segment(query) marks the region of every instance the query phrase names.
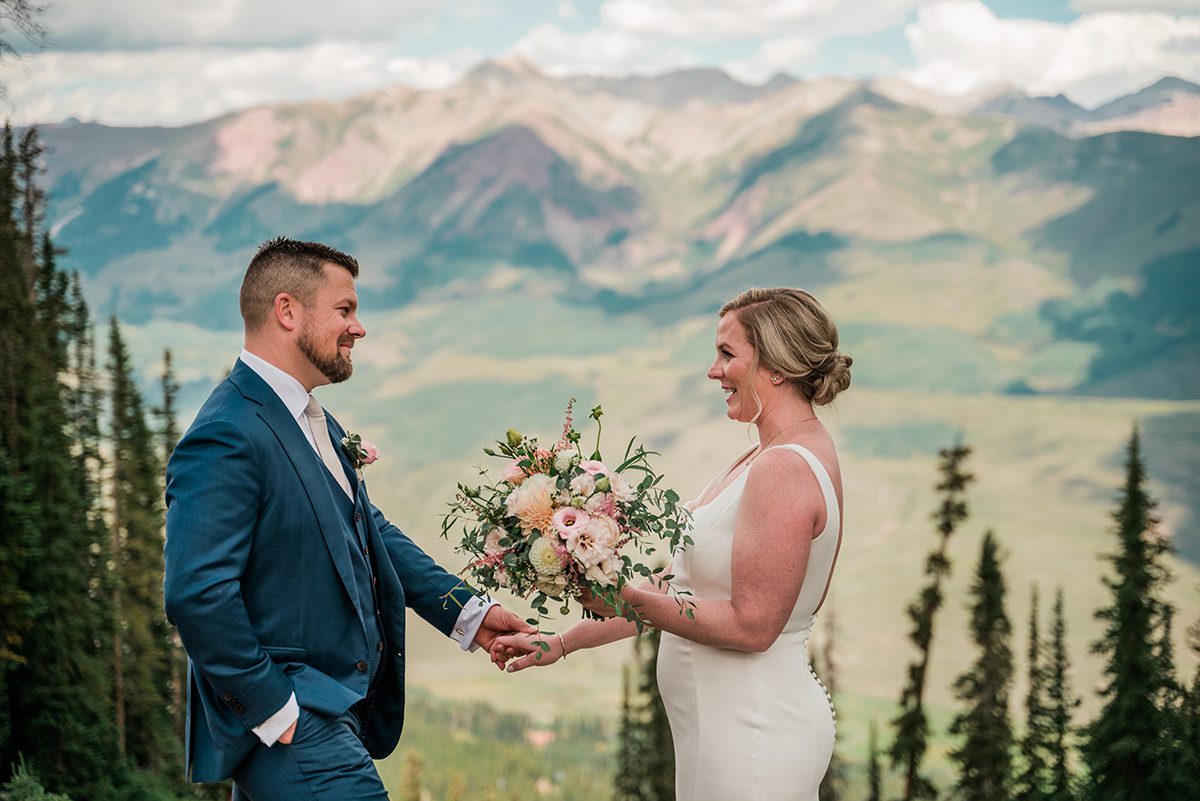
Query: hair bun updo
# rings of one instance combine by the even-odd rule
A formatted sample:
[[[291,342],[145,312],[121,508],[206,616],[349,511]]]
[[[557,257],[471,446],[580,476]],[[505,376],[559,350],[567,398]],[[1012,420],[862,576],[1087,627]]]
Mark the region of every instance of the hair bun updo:
[[[852,357],[836,351],[832,357],[830,366],[823,370],[814,371],[808,378],[807,383],[813,388],[810,397],[812,403],[816,405],[826,405],[832,402],[837,395],[849,388],[851,381],[851,373],[850,368],[853,362]]]
[[[734,312],[745,331],[758,363],[781,375],[787,382],[793,385],[814,405],[827,405],[850,386],[852,358],[838,350],[838,329],[827,312],[809,292],[794,288],[756,288],[747,290],[723,306],[719,315]]]

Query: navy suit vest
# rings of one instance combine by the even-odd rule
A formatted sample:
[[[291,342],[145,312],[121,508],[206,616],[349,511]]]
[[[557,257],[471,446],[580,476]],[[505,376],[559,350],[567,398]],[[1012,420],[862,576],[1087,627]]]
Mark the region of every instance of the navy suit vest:
[[[353,599],[364,626],[371,647],[368,667],[370,680],[373,685],[386,647],[378,597],[373,554],[369,547],[364,513],[360,504],[353,503],[328,470],[322,470],[338,508],[339,518],[346,523],[343,529],[349,561],[353,567],[354,587],[357,597]],[[351,477],[352,487],[355,479]]]

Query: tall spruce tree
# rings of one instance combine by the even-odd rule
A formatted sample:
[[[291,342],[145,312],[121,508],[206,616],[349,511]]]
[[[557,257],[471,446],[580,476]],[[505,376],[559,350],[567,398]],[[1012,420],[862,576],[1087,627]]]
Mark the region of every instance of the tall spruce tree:
[[[831,697],[836,698],[839,685],[836,648],[837,636],[836,617],[832,609],[825,615],[824,637],[820,646],[813,649],[813,660],[814,668]],[[838,801],[843,797],[846,780],[846,767],[837,748],[835,739],[835,747],[830,763],[819,787],[819,801]]]
[[[939,538],[936,547],[926,558],[925,571],[929,581],[906,610],[912,624],[910,636],[917,650],[916,661],[908,666],[907,680],[901,692],[899,715],[891,722],[896,732],[889,752],[893,767],[902,767],[904,775],[903,800],[936,798],[936,789],[921,770],[928,743],[928,720],[924,706],[925,687],[932,645],[934,619],[943,602],[942,583],[950,573],[951,563],[947,554],[949,539],[969,514],[964,494],[974,476],[964,471],[964,465],[970,453],[970,447],[960,444],[939,452],[939,472],[941,477],[936,487],[940,495],[939,505],[933,516]]]
[[[165,348],[163,355],[163,365],[160,384],[161,404],[152,410],[157,420],[161,465],[167,464],[179,439],[177,416],[177,399],[179,388],[173,367],[172,351]],[[181,735],[184,730],[187,677],[187,658],[177,631],[173,627],[170,631],[170,670],[171,706],[176,731]]]
[[[1200,776],[1200,661],[1198,661],[1190,685],[1185,694],[1181,711],[1184,728],[1183,761],[1181,768],[1182,775],[1194,777]],[[1200,620],[1188,629],[1188,644],[1194,655],[1200,658]]]
[[[628,671],[624,675],[623,699],[617,758],[617,770],[614,783],[614,801],[671,801],[675,798],[674,777],[674,752],[665,708],[658,690],[656,667],[661,633],[652,629],[634,639],[634,664],[638,682],[635,690]]]
[[[971,668],[957,679],[954,686],[956,696],[968,706],[955,718],[950,728],[951,733],[963,736],[963,743],[950,754],[959,769],[956,794],[966,801],[1003,801],[1012,797],[1012,761],[1013,731],[1008,707],[1013,671],[1013,663],[1010,643],[1011,627],[1004,605],[1006,590],[995,536],[990,531],[985,534],[979,563],[971,590],[973,600],[970,623],[971,637],[978,650],[978,656]]]
[[[1013,797],[1018,801],[1045,801],[1048,795],[1049,775],[1048,762],[1053,734],[1049,708],[1046,699],[1047,666],[1043,662],[1038,622],[1039,608],[1037,585],[1031,589],[1031,601],[1029,622],[1027,654],[1028,662],[1028,684],[1025,701],[1025,731],[1019,742],[1019,751],[1021,758],[1021,770],[1016,779]]]
[[[1165,774],[1163,766],[1177,763],[1179,744],[1172,739],[1171,711],[1163,708],[1163,699],[1169,692],[1170,674],[1164,661],[1161,635],[1169,613],[1159,594],[1169,577],[1163,562],[1170,546],[1157,530],[1154,501],[1148,493],[1139,435],[1135,427],[1128,443],[1124,483],[1114,515],[1117,551],[1106,558],[1114,572],[1103,581],[1112,594],[1112,602],[1095,614],[1105,624],[1102,638],[1094,644],[1093,651],[1105,658],[1104,675],[1108,681],[1101,691],[1103,702],[1099,715],[1087,728],[1082,751],[1088,770],[1086,797],[1095,801],[1157,801],[1174,797],[1171,777]]]
[[[1047,744],[1047,801],[1072,801],[1076,798],[1075,783],[1071,761],[1072,744],[1074,733],[1073,715],[1081,700],[1073,693],[1070,681],[1070,661],[1067,646],[1063,591],[1058,587],[1052,614],[1052,624],[1048,661],[1046,667],[1046,698],[1050,737]]]
[[[614,779],[614,801],[632,801],[638,797],[641,771],[639,763],[642,751],[642,743],[637,741],[640,731],[635,724],[633,697],[630,673],[630,665],[622,665],[622,686],[621,709],[618,727],[616,757],[616,773]]]
[[[882,801],[882,775],[877,742],[877,730],[874,720],[869,724],[868,747],[868,759],[867,770],[868,792],[867,801]]]
[[[31,602],[16,665],[3,674],[5,716],[11,723],[0,746],[0,773],[7,774],[19,753],[52,789],[91,799],[108,799],[124,778],[123,765],[115,756],[107,697],[108,675],[95,643],[104,630],[104,615],[88,602],[93,576],[87,496],[80,485],[69,429],[68,388],[63,384],[71,331],[67,280],[58,272],[53,244],[37,230],[43,216],[41,194],[29,185],[38,179],[41,150],[34,131],[26,132],[19,150],[13,147],[12,131],[6,127],[0,145],[0,337],[0,435],[6,486],[16,488],[3,503],[16,499],[21,509],[0,509],[7,523],[11,515],[26,522],[17,586]]]
[[[137,766],[164,773],[175,773],[180,761],[171,711],[173,700],[171,689],[174,673],[173,634],[163,612],[162,581],[163,527],[161,463],[156,451],[156,441],[148,422],[116,315],[110,320],[108,366],[110,381],[111,503],[119,594],[119,644],[114,665],[122,679],[117,719],[125,723],[124,738],[127,752]]]

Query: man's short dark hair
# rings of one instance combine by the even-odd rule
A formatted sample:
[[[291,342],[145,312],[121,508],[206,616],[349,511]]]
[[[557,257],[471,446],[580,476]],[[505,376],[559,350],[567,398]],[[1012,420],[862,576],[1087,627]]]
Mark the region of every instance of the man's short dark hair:
[[[273,307],[276,296],[281,293],[291,294],[304,304],[313,303],[317,289],[324,279],[323,264],[330,263],[343,267],[356,279],[359,272],[358,262],[350,255],[321,243],[299,241],[280,236],[269,240],[261,244],[249,264],[241,286],[239,299],[240,311],[247,329],[253,331],[261,327]]]

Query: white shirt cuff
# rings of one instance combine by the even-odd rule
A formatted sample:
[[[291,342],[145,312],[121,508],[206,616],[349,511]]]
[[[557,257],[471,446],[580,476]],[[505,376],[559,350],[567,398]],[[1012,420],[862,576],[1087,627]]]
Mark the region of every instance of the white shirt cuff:
[[[465,604],[450,634],[451,638],[457,642],[464,651],[474,652],[479,646],[473,642],[488,611],[499,603],[486,597],[476,597]]]
[[[258,726],[251,729],[267,747],[273,746],[287,729],[298,720],[299,708],[294,691],[284,706],[284,707]]]

